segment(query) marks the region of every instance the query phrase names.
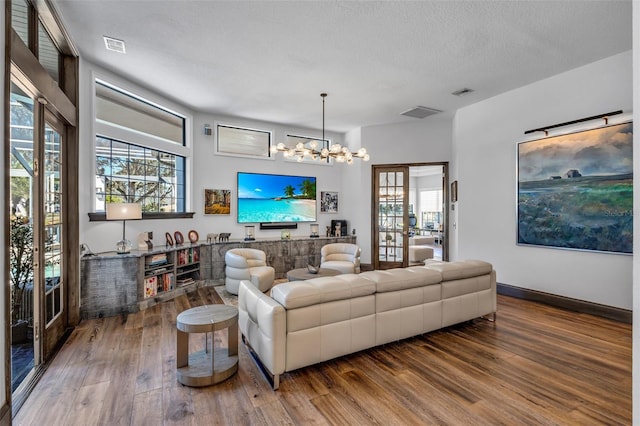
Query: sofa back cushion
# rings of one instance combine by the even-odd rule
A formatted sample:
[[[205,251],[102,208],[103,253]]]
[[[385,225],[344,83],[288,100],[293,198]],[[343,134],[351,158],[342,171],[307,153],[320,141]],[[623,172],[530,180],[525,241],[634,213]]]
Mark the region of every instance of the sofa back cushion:
[[[440,271],[430,269],[423,267],[409,267],[407,268],[400,268],[385,270],[378,270],[363,272],[359,276],[374,282],[378,293],[395,291],[400,290],[425,286],[427,285],[438,284],[443,280]]]
[[[373,294],[376,290],[375,283],[362,277],[358,274],[344,274],[331,277],[321,277],[303,281],[297,281],[279,284],[271,289],[271,297],[287,309],[293,309],[327,302],[354,298]]]
[[[493,269],[492,264],[478,260],[462,260],[462,261],[431,263],[427,264],[424,268],[437,271],[441,273],[443,281],[448,281],[474,277],[483,275],[487,275],[491,273]]]

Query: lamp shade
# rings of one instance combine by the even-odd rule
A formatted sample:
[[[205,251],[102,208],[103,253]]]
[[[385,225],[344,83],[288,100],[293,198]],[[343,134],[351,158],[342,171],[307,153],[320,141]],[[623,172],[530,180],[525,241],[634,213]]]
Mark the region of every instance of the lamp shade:
[[[106,220],[129,220],[142,219],[142,215],[141,204],[137,203],[107,203],[106,206]]]

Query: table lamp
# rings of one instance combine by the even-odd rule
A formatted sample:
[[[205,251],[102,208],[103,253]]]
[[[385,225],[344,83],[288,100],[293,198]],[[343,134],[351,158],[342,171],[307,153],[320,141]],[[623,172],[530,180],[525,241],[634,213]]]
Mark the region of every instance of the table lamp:
[[[122,240],[118,241],[116,245],[116,250],[118,254],[125,254],[130,252],[132,246],[131,241],[127,240],[125,236],[125,224],[126,220],[133,220],[142,219],[142,214],[141,205],[138,203],[108,203],[106,206],[106,219],[110,221],[113,220],[123,220],[123,225]]]

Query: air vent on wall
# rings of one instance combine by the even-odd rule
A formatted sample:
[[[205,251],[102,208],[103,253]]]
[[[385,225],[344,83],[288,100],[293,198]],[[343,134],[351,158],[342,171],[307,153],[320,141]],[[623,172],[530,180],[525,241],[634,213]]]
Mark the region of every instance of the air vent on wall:
[[[113,38],[107,36],[103,36],[103,37],[105,44],[106,49],[112,51],[120,53],[126,53],[125,49],[125,45],[124,41]]]
[[[421,106],[416,106],[418,107],[413,108],[401,113],[401,115],[409,116],[410,117],[422,119],[429,116],[442,112],[442,111],[435,109],[425,107]]]

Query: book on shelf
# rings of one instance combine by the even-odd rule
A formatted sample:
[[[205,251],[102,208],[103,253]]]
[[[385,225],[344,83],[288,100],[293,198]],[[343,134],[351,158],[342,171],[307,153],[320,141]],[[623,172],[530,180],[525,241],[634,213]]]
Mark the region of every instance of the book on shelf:
[[[175,278],[173,273],[168,273],[163,275],[163,291],[167,291],[172,290],[175,288]]]
[[[176,280],[177,285],[182,286],[189,284],[195,281],[194,280],[194,279],[190,277],[185,277],[187,278],[180,278]]]
[[[146,265],[150,267],[155,266],[162,265],[167,263],[167,254],[165,253],[158,253],[160,254],[155,254],[146,258]]]
[[[156,276],[152,276],[150,277],[146,277],[144,280],[144,296],[145,298],[157,296],[158,277]]]

